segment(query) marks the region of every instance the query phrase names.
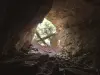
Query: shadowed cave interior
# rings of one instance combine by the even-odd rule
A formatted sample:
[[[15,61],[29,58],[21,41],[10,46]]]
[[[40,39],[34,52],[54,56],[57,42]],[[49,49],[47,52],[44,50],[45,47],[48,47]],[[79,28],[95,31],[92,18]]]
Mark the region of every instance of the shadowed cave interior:
[[[98,0],[25,0],[2,0],[4,1],[0,1],[0,75],[100,75],[100,59],[99,61],[100,55],[100,1]]]

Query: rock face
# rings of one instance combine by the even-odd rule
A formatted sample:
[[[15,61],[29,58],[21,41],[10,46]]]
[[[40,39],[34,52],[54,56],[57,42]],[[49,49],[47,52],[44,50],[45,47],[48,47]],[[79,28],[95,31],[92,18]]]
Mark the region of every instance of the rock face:
[[[100,11],[100,4],[99,6],[100,2],[99,0],[54,0],[53,6],[51,10],[47,16],[47,18],[51,21],[52,21],[53,24],[56,25],[58,34],[58,38],[61,42],[60,43],[63,48],[67,51],[71,53],[71,55],[75,55],[78,51],[84,52],[85,51],[93,50],[95,54],[96,57],[94,58],[97,58],[96,61],[98,65],[99,69],[100,67],[100,65],[98,63],[100,63],[98,60],[99,54],[100,56],[100,52],[99,39],[100,35],[99,31],[100,27],[100,18],[99,20],[100,14],[99,15]]]
[[[2,52],[5,53],[13,47],[14,47],[18,40],[23,39],[19,37],[21,36],[19,35],[21,35],[26,32],[30,30],[31,30],[31,28],[35,27],[38,23],[42,21],[45,16],[51,8],[52,4],[52,0],[26,0],[27,1],[21,0],[3,0],[5,1],[0,1],[0,12],[1,10],[0,15],[0,55],[2,55]]]
[[[55,1],[53,5],[52,9],[49,13],[47,17],[57,26],[57,28],[59,40],[61,40],[61,44],[63,48],[64,47],[68,52],[72,52],[73,56],[75,53],[76,52],[82,49],[86,49],[86,48],[90,42],[92,44],[93,42],[94,41],[89,42],[91,41],[88,41],[88,37],[89,39],[91,38],[93,39],[91,34],[92,34],[91,30],[93,30],[92,28],[88,27],[87,26],[91,23],[92,19],[91,21],[92,18],[91,18],[94,11],[94,7],[93,6],[88,4],[83,1],[77,0],[78,1],[72,0],[67,0],[59,1],[61,0],[56,1],[56,0]],[[81,47],[82,45],[83,47],[83,48]],[[92,45],[90,46],[93,47]]]

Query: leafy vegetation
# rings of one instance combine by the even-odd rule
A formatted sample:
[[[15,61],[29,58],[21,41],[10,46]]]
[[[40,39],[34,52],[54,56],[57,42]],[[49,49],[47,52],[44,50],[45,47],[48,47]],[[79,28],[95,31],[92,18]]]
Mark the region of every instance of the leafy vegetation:
[[[56,33],[56,29],[55,25],[54,25],[49,21],[46,19],[44,19],[42,23],[37,26],[35,36],[34,34],[34,39],[38,41],[38,43],[40,43],[42,45],[46,45],[50,46],[52,44],[50,42],[53,37]]]

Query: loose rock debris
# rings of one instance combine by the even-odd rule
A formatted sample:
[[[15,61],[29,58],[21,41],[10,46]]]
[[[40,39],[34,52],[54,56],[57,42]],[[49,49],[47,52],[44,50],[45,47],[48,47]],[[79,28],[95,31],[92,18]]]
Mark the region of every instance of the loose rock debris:
[[[7,74],[12,75],[97,75],[97,72],[95,70],[86,68],[83,68],[76,65],[72,62],[71,62],[68,60],[63,59],[61,58],[55,57],[51,57],[47,54],[43,55],[39,53],[36,54],[34,53],[30,55],[29,54],[24,56],[23,58],[20,58],[16,56],[17,57],[4,61],[0,62],[0,71],[1,69],[0,74],[3,75],[9,75]]]

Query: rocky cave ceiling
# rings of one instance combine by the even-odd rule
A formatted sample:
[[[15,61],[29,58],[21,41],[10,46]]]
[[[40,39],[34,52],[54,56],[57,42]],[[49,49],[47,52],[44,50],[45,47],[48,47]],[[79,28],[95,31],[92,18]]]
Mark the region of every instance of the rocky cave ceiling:
[[[77,52],[81,50],[81,51],[86,50],[90,50],[94,48],[95,46],[95,44],[94,44],[96,41],[96,36],[98,36],[97,30],[98,32],[98,26],[95,26],[95,24],[93,24],[96,20],[99,15],[100,10],[99,12],[98,9],[99,11],[99,7],[94,4],[98,3],[99,5],[99,1],[98,0],[94,1],[95,0],[90,1],[86,0],[54,0],[54,2],[52,8],[46,17],[49,20],[55,25],[56,25],[58,34],[57,35],[58,39],[61,40],[60,45],[67,51],[72,53],[73,56],[76,52]]]
[[[52,23],[58,26],[62,26],[60,27],[64,26],[68,27],[72,25],[75,24],[73,25],[80,23],[78,22],[82,22],[90,17],[93,12],[94,8],[93,6],[87,3],[82,0],[54,0],[54,2],[51,10],[47,16],[47,17],[51,22],[52,20]],[[67,26],[68,24],[69,26]]]

